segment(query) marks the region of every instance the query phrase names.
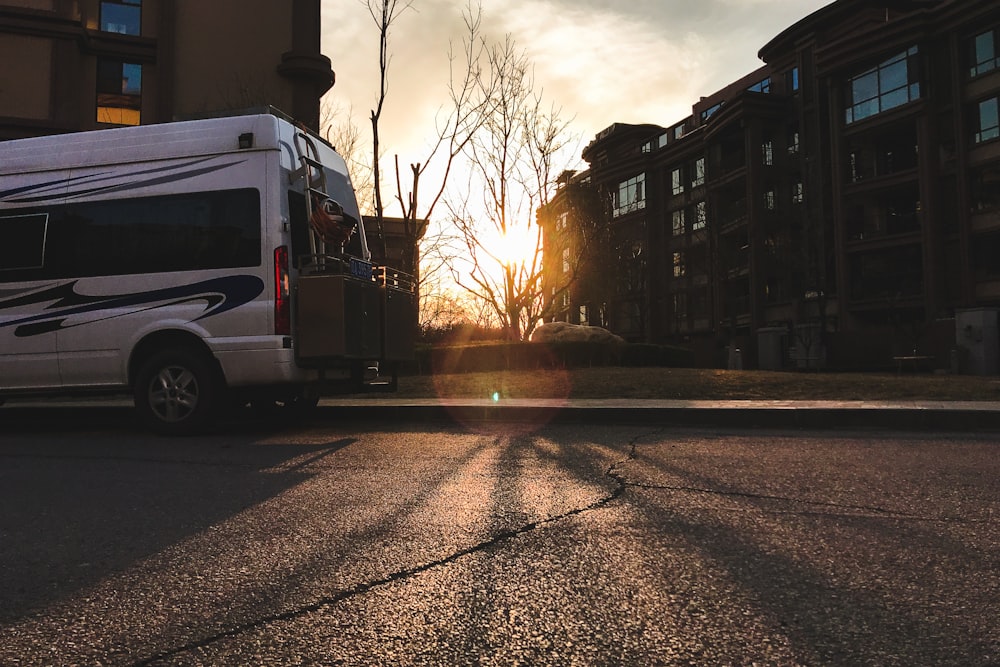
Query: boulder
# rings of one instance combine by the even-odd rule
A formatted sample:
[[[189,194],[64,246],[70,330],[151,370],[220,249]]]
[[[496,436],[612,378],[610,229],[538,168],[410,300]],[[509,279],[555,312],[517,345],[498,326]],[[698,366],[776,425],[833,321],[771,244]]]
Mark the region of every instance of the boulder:
[[[540,325],[534,329],[529,340],[533,342],[585,342],[619,344],[624,344],[625,340],[604,328],[593,326],[572,324],[564,322],[548,322]]]

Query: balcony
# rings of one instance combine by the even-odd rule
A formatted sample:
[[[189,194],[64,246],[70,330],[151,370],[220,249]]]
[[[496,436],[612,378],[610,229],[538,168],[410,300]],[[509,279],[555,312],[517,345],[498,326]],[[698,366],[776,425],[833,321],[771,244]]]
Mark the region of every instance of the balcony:
[[[878,250],[872,250],[854,254],[850,262],[850,297],[853,302],[875,302],[892,305],[919,299],[923,297],[924,281],[921,247],[915,244]]]
[[[727,297],[725,311],[725,318],[730,319],[735,318],[739,322],[749,319],[751,311],[751,297],[747,295]]]
[[[852,186],[884,181],[891,177],[916,179],[919,156],[916,128],[911,121],[901,127],[889,129],[884,128],[874,134],[868,133],[852,138],[845,160],[847,168],[847,184]]]
[[[738,226],[747,222],[748,217],[747,202],[745,197],[740,199],[732,200],[718,207],[718,220],[721,229],[725,229]]]
[[[851,241],[859,242],[917,233],[921,230],[920,216],[916,210],[902,211],[892,208],[886,208],[866,212],[865,216],[850,218],[847,223],[848,237]]]
[[[919,186],[915,183],[904,183],[866,195],[856,195],[848,199],[846,209],[845,228],[848,240],[858,242],[920,233],[922,208]]]

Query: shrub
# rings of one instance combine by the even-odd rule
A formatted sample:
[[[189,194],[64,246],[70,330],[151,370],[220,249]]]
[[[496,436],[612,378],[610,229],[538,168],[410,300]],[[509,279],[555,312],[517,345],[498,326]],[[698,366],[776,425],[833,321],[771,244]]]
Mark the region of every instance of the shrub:
[[[510,370],[525,370],[563,368],[580,368],[600,366],[650,366],[691,367],[692,357],[690,350],[671,346],[648,344],[621,344],[575,341],[560,341],[547,343],[525,342],[443,346],[419,346],[416,352],[415,372],[440,374]]]

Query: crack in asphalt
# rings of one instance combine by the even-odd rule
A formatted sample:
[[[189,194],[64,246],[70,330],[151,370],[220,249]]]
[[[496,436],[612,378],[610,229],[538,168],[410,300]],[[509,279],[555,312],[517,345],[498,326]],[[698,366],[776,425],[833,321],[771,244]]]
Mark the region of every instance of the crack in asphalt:
[[[808,505],[848,511],[865,512],[876,516],[900,520],[962,524],[983,524],[992,522],[984,519],[971,519],[956,517],[937,517],[899,512],[881,507],[809,500],[784,496],[761,494],[749,492],[727,491],[698,487],[675,485],[663,485],[635,482],[625,482],[626,487],[648,490],[674,491],[687,493],[725,497],[745,498],[755,500],[776,500],[798,505]],[[737,512],[759,511],[772,514],[789,514],[805,516],[865,516],[865,514],[842,514],[816,511],[812,512],[785,510],[741,509],[731,508],[726,511]]]
[[[601,508],[621,497],[629,485],[624,477],[617,469],[636,458],[637,442],[651,433],[634,436],[628,444],[629,451],[626,457],[611,464],[605,471],[604,476],[614,481],[616,485],[611,493],[583,507],[570,510],[541,520],[530,522],[516,528],[498,532],[489,539],[455,552],[445,557],[392,573],[380,579],[361,583],[334,595],[322,598],[306,605],[250,621],[176,648],[166,650],[133,663],[133,667],[153,665],[185,653],[209,646],[219,641],[241,635],[272,623],[290,620],[331,607],[352,598],[382,587],[393,584],[442,566],[449,565],[467,556],[486,551],[502,543],[551,524]]]
[[[607,475],[614,478],[625,488],[652,490],[675,491],[696,494],[750,499],[783,501],[795,505],[808,505],[848,511],[867,512],[878,517],[919,522],[959,524],[992,524],[990,519],[972,519],[957,517],[941,516],[935,517],[894,511],[883,507],[810,500],[785,496],[677,485],[662,485],[638,482],[630,482],[609,470]],[[840,514],[816,511],[765,510],[757,508],[755,511],[772,514],[784,514],[802,516],[866,516],[863,514]],[[627,459],[615,464],[612,469],[636,458],[638,440],[643,436],[638,436],[631,441],[631,450]],[[753,510],[741,509],[729,509],[730,512],[747,512]]]
[[[133,663],[133,667],[143,667],[163,662],[182,654],[204,648],[222,640],[236,637],[274,623],[294,619],[335,606],[345,601],[432,570],[452,564],[467,556],[487,551],[500,544],[552,524],[599,509],[622,497],[628,488],[683,492],[726,497],[781,501],[797,504],[868,512],[882,517],[916,521],[965,523],[986,523],[986,521],[953,518],[927,517],[897,512],[880,507],[805,500],[782,496],[675,485],[658,485],[628,481],[620,469],[637,458],[637,447],[641,439],[661,433],[662,429],[633,436],[627,444],[628,452],[625,457],[611,464],[603,475],[615,483],[615,488],[608,494],[583,507],[575,508],[559,514],[496,533],[486,540],[431,561],[392,573],[382,578],[362,583],[302,606],[256,619],[175,648],[166,650]],[[821,512],[789,512],[780,513],[804,515],[811,514],[832,515]]]

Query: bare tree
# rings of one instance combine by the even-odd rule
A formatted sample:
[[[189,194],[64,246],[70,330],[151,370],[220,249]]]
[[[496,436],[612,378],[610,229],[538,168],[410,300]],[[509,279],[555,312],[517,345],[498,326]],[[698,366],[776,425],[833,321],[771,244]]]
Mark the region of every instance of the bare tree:
[[[466,271],[456,263],[451,266],[456,282],[489,307],[512,341],[529,336],[543,313],[541,227],[533,224],[536,210],[547,203],[556,171],[552,163],[567,144],[566,123],[560,119],[558,108],[545,108],[541,93],[535,89],[531,62],[509,37],[484,51],[488,67],[478,71],[476,81],[481,119],[465,150],[471,168],[467,194],[480,187],[485,195],[480,208],[471,204],[469,195],[448,203],[452,220],[464,244],[470,268]],[[516,257],[504,256],[501,247],[515,236],[529,245]]]
[[[320,106],[320,121],[321,135],[346,161],[359,204],[363,212],[367,214],[372,212],[374,199],[374,187],[372,163],[365,147],[361,129],[354,123],[352,110],[344,111],[327,99]]]
[[[388,71],[390,62],[389,37],[390,29],[402,13],[411,7],[412,0],[366,0],[369,13],[379,31],[379,89],[375,107],[370,114],[372,137],[372,176],[374,203],[374,215],[378,229],[378,235],[382,248],[382,256],[386,257],[386,251],[383,225],[384,211],[381,183],[380,141],[380,122],[388,93]]]
[[[439,113],[434,138],[424,159],[409,165],[409,179],[405,188],[398,155],[395,160],[396,198],[400,207],[408,241],[407,248],[416,251],[416,236],[423,222],[431,219],[451,180],[455,161],[459,158],[486,117],[484,111],[492,101],[489,90],[481,88],[480,83],[484,44],[479,37],[482,19],[481,3],[474,5],[470,2],[463,14],[466,33],[462,43],[462,54],[457,54],[453,43],[449,48],[449,104],[446,111]],[[453,238],[444,230],[439,230],[436,237],[422,247],[420,277],[422,283],[424,274],[433,275],[441,268],[449,252],[454,250]],[[422,204],[419,195],[422,179],[431,167],[442,163],[431,188],[427,204]]]
[[[400,207],[406,241],[402,247],[411,254],[402,261],[405,265],[417,269],[417,244],[424,240],[423,260],[417,273],[419,294],[424,294],[434,282],[442,264],[443,253],[453,248],[446,233],[439,231],[426,235],[427,225],[444,193],[452,173],[452,165],[468,143],[484,116],[481,109],[490,102],[489,96],[483,97],[478,86],[482,45],[479,35],[482,15],[481,6],[470,3],[463,14],[466,31],[461,55],[457,54],[453,44],[449,49],[450,73],[448,84],[449,101],[446,112],[440,114],[426,158],[410,164],[408,178],[403,177],[399,156],[395,156],[395,174],[396,198]],[[389,44],[390,29],[402,14],[413,6],[412,0],[366,0],[369,12],[379,31],[379,92],[376,106],[370,116],[372,135],[372,160],[371,164],[372,202],[384,256],[385,244],[383,225],[385,205],[382,189],[383,172],[381,164],[382,137],[380,131],[380,122],[389,92],[389,66],[391,58]],[[442,160],[444,165],[434,173],[439,177],[432,185],[431,195],[426,205],[421,205],[418,197],[423,177],[432,165],[437,167]]]
[[[626,269],[632,265],[625,262],[627,239],[612,223],[610,198],[587,178],[577,178],[575,171],[565,171],[557,177],[558,196],[539,211],[539,223],[544,225],[544,245],[545,261],[543,281],[545,290],[545,304],[541,318],[546,321],[570,314],[566,309],[570,305],[587,306],[587,323],[607,326],[608,304],[616,300],[621,286],[620,281],[609,280],[608,276],[632,277]]]

